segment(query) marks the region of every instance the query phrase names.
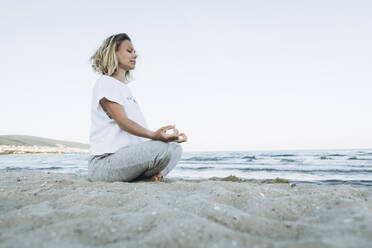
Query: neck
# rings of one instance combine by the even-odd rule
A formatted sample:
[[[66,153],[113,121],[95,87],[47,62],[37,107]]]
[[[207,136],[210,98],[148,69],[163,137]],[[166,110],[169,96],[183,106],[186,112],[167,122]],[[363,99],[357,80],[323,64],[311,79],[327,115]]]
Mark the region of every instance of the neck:
[[[113,77],[118,80],[124,83],[126,83],[125,80],[125,75],[126,71],[121,68],[118,68],[117,72],[112,75],[112,77]]]

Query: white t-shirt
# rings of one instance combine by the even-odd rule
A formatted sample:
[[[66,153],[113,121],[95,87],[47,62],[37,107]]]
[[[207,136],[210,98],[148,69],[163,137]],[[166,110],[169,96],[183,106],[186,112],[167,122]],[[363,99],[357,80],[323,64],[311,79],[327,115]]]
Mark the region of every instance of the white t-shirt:
[[[110,118],[105,112],[99,102],[104,97],[109,100],[118,103],[122,105],[129,119],[146,128],[148,128],[144,117],[137,102],[134,98],[130,89],[126,84],[110,76],[102,75],[96,82],[93,89],[91,108],[90,146],[90,155],[100,155],[106,153],[115,153],[119,148],[131,146],[146,141],[150,139],[133,135],[121,129],[115,121],[116,120]]]

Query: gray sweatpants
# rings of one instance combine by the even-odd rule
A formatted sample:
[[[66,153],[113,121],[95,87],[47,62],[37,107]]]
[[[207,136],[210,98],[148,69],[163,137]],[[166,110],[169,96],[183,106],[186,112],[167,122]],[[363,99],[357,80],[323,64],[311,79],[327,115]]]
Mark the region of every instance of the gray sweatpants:
[[[93,181],[106,181],[110,182],[117,181],[123,181],[128,182],[133,181],[136,179],[148,178],[160,173],[165,177],[176,165],[180,159],[183,151],[181,145],[176,142],[165,142],[157,140],[149,140],[142,143],[120,149],[114,153],[105,154],[91,157],[88,163],[88,180]]]

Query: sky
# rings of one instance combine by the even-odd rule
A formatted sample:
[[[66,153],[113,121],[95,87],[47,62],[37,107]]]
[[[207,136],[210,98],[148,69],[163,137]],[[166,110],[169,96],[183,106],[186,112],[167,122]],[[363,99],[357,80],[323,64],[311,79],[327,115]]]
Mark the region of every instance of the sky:
[[[127,33],[139,55],[130,87],[144,115],[150,130],[154,131],[163,126],[173,124],[188,136],[188,141],[182,144],[184,151],[283,150],[372,148],[372,1],[317,0],[307,1],[290,0],[242,1],[139,1],[8,1],[3,3],[0,12],[0,52],[0,86],[0,135],[19,134],[88,143],[90,124],[90,102],[93,84],[101,76],[92,70],[89,58],[108,36],[118,33]]]

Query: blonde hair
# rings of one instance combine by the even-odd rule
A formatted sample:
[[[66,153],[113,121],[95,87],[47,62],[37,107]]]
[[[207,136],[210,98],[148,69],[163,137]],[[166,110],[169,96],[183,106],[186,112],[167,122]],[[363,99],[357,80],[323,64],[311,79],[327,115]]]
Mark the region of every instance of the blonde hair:
[[[126,33],[119,33],[119,34],[108,36],[104,41],[95,53],[90,58],[92,65],[93,70],[101,74],[110,76],[117,72],[118,68],[118,60],[115,52],[117,52],[122,41],[127,40],[132,41]],[[132,78],[129,69],[125,74],[125,80],[128,84]]]

